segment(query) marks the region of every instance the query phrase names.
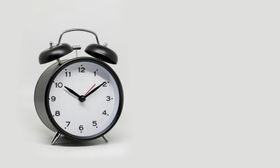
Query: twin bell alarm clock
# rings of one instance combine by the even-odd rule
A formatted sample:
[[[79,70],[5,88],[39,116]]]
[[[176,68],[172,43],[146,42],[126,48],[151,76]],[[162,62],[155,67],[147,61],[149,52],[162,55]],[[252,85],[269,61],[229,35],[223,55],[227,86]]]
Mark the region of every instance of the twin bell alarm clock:
[[[114,127],[120,117],[123,105],[123,91],[121,83],[117,75],[108,64],[117,64],[118,58],[115,52],[106,46],[100,44],[96,33],[89,30],[81,29],[70,29],[63,32],[60,36],[57,44],[40,53],[39,60],[40,65],[54,61],[41,75],[35,87],[34,100],[36,111],[40,119],[44,124],[48,128],[56,133],[50,144],[55,144],[59,137],[63,135],[68,138],[76,140],[90,140],[102,137],[107,143],[107,140],[104,135]],[[84,50],[87,56],[77,57],[71,59],[63,60],[61,58],[76,50],[80,50],[81,46],[72,46],[66,43],[61,43],[62,38],[65,33],[69,33],[74,31],[87,32],[95,37],[96,43],[90,44]]]

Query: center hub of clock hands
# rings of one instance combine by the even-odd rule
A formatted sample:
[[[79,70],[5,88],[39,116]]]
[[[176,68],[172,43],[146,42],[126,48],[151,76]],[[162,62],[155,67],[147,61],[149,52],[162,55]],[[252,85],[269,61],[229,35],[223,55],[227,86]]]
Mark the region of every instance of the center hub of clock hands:
[[[89,89],[85,95],[80,95],[75,92],[75,91],[70,88],[66,86],[63,87],[72,94],[77,97],[80,102],[84,102],[89,95],[90,95],[97,90],[107,82],[104,82],[102,83],[96,87],[94,89],[95,84]]]
[[[81,96],[77,99],[81,102],[84,102],[86,99],[86,97],[82,95],[83,96]]]

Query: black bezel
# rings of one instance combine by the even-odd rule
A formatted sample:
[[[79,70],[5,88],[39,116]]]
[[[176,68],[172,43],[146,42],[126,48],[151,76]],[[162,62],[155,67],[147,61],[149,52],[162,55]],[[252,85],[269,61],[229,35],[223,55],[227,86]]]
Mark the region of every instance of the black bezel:
[[[117,122],[121,114],[123,106],[123,91],[121,83],[117,75],[111,67],[105,63],[98,60],[94,58],[86,57],[77,57],[79,58],[75,58],[68,60],[64,63],[57,69],[56,70],[50,79],[47,85],[45,96],[45,100],[46,110],[48,117],[57,130],[62,134],[72,139],[79,140],[90,140],[98,138],[105,134],[112,129]],[[119,90],[119,105],[118,110],[115,117],[109,126],[101,132],[95,135],[91,136],[85,136],[85,137],[73,135],[67,132],[59,126],[53,118],[49,107],[49,100],[48,102],[49,93],[51,86],[52,82],[61,70],[63,70],[65,67],[77,62],[92,62],[97,64],[105,68],[112,76],[116,82],[117,86]]]

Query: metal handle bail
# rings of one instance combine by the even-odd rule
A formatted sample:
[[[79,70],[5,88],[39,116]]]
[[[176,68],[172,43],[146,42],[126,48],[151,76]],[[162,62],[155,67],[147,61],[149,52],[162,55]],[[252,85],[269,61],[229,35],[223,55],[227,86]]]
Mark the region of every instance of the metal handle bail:
[[[96,39],[98,45],[99,43],[99,42],[97,34],[95,32],[85,29],[78,28],[75,28],[66,30],[64,32],[63,31],[59,38],[57,45],[58,46],[61,42],[62,36],[67,33],[75,31],[81,31],[90,33],[94,35]]]

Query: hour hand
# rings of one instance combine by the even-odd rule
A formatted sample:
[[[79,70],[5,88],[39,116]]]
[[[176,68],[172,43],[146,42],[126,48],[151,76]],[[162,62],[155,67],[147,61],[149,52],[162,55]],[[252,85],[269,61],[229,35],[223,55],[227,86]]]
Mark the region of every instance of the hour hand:
[[[71,89],[66,86],[64,86],[65,88],[66,89],[71,93],[77,97],[80,98],[81,96]]]

